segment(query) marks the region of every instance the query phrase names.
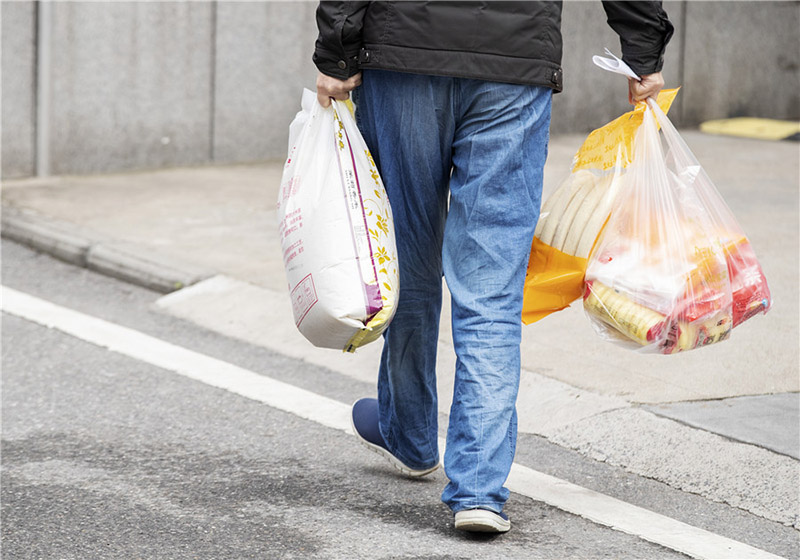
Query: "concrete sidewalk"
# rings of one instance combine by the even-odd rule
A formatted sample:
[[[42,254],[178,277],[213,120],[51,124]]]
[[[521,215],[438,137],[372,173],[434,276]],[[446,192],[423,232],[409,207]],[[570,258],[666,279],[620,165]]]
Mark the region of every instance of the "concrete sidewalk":
[[[645,356],[622,350],[598,338],[578,305],[523,329],[523,375],[519,403],[520,429],[665,482],[797,527],[798,497],[793,485],[799,479],[798,393],[800,389],[798,310],[798,207],[800,160],[797,144],[712,136],[690,131],[683,136],[716,184],[752,242],[770,284],[775,304],[767,316],[757,316],[734,331],[729,342],[674,356]],[[3,190],[3,235],[75,263],[170,293],[159,301],[159,308],[207,327],[374,384],[379,342],[350,355],[311,347],[293,327],[274,210],[283,161],[257,165],[182,169],[99,176],[42,178],[5,182]],[[702,477],[733,468],[742,458],[728,449],[731,445],[752,454],[760,472],[784,472],[790,485],[762,500],[732,479],[725,489],[703,489]],[[567,175],[571,159],[584,137],[553,137],[545,177],[545,197]],[[449,407],[454,359],[448,321],[444,319],[440,342],[440,391],[443,416]],[[693,447],[682,451],[662,449],[666,437]],[[726,404],[703,414],[713,401]],[[692,454],[699,465],[686,466]]]

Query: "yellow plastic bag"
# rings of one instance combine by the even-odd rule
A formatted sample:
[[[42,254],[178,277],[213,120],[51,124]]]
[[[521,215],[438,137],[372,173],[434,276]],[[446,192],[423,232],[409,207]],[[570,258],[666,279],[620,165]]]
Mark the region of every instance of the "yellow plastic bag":
[[[543,205],[532,246],[525,283],[522,319],[525,324],[535,322],[552,313],[564,309],[583,295],[584,277],[589,257],[597,239],[607,220],[620,185],[621,178],[631,161],[634,135],[643,121],[645,103],[640,103],[636,108],[589,134],[574,158],[571,173]],[[666,114],[679,89],[662,90],[658,97],[658,104]]]

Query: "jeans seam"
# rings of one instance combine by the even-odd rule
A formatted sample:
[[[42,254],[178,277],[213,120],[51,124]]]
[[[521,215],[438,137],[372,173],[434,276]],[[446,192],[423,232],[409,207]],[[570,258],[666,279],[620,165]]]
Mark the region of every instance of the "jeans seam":
[[[438,431],[434,436],[435,446],[429,439],[428,444],[428,451],[430,455],[438,460]],[[432,427],[430,421],[431,414],[427,412],[426,417],[426,433],[430,435]],[[434,413],[438,414],[438,405]]]
[[[480,420],[479,439],[478,437],[479,445],[479,459],[476,463],[475,472],[475,478],[473,488],[475,489],[479,488],[479,480],[480,468],[483,462],[482,457],[484,451],[483,446],[484,420],[482,413],[480,416]],[[477,496],[475,496],[476,502],[477,500]]]

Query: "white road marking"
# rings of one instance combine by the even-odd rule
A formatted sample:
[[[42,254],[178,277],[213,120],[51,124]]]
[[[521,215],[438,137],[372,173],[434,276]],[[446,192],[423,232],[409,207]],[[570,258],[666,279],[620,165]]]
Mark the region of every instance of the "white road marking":
[[[335,429],[351,432],[349,416],[350,407],[340,402],[267,377],[223,361],[166,342],[134,330],[59,306],[2,286],[2,310],[48,327],[56,329],[96,345],[184,376],[264,403],[270,406]]]
[[[272,407],[347,433],[351,433],[348,405],[214,358],[186,349],[134,330],[66,308],[3,286],[2,291],[2,311],[50,328],[54,328],[85,341],[135,359],[266,404]],[[515,463],[506,485],[512,491],[585,518],[591,521],[635,536],[696,558],[733,559],[775,559],[780,557],[731,539],[698,528]]]

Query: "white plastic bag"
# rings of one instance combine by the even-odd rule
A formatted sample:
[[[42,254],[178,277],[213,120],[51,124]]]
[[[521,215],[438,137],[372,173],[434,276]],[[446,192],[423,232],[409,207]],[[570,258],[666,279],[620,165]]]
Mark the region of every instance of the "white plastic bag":
[[[346,104],[334,100],[329,108],[323,108],[317,101],[315,93],[304,89],[301,111],[290,126],[289,153],[284,169],[277,205],[277,219],[295,322],[301,333],[316,346],[342,349],[349,352],[378,338],[394,316],[399,292],[399,278],[392,215],[387,196],[373,160]]]

